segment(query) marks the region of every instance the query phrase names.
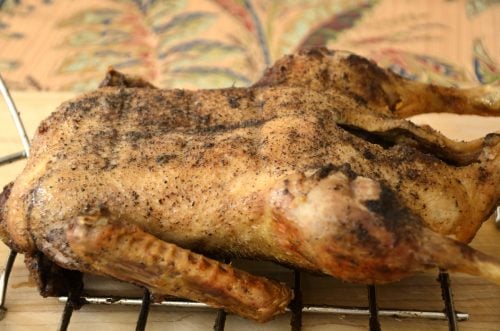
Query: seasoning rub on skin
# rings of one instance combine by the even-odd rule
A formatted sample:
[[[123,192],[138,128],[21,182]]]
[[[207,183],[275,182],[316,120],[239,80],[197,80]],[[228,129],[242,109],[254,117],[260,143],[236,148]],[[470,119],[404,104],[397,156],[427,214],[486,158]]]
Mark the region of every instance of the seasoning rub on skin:
[[[293,294],[284,284],[240,271],[204,256],[242,257],[269,260],[307,270],[331,275],[346,281],[370,284],[392,282],[434,266],[476,275],[500,284],[500,262],[467,246],[484,220],[490,216],[500,198],[500,135],[495,133],[471,142],[454,142],[426,126],[417,126],[403,118],[420,113],[445,112],[500,116],[500,91],[484,87],[466,90],[435,86],[409,81],[354,54],[315,49],[282,58],[253,87],[195,91],[158,89],[143,80],[110,70],[101,88],[64,103],[40,125],[32,143],[32,153],[22,174],[0,194],[0,234],[5,244],[26,255],[26,262],[44,295],[58,295],[79,287],[79,272],[101,274],[144,286],[158,296],[171,294],[201,301],[262,322],[284,311]]]

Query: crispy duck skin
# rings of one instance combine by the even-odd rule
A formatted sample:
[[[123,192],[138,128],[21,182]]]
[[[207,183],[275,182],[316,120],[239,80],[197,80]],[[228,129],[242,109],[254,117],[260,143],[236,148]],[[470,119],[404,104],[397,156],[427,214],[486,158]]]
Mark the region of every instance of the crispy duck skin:
[[[408,81],[354,54],[314,49],[283,58],[267,71],[263,78],[252,87],[193,91],[156,89],[147,82],[110,70],[101,88],[64,103],[40,125],[32,143],[32,152],[24,171],[0,196],[0,233],[4,242],[24,254],[42,288],[49,288],[50,277],[34,267],[42,256],[64,269],[100,274],[145,286],[157,295],[174,294],[214,305],[262,322],[283,311],[293,294],[285,285],[245,273],[201,255],[217,255],[264,259],[337,277],[346,281],[371,284],[393,282],[433,266],[478,275],[500,284],[500,262],[466,246],[500,200],[500,135],[495,133],[471,142],[453,142],[427,126],[417,126],[403,118],[419,113],[444,111],[463,114],[500,115],[500,91],[484,89],[458,90]]]

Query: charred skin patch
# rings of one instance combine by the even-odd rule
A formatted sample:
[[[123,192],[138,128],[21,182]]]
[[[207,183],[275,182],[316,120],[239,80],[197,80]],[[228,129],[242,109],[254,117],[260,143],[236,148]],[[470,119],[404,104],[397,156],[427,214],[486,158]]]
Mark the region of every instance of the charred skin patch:
[[[158,165],[162,165],[167,163],[171,160],[176,158],[177,157],[176,155],[168,154],[162,154],[156,157],[156,162]]]
[[[346,64],[351,67],[357,72],[362,72],[369,77],[364,77],[366,82],[371,82],[378,85],[380,81],[387,81],[389,78],[386,71],[367,59],[355,54],[350,54],[345,60]],[[371,90],[375,90],[377,88],[372,87]]]
[[[359,243],[366,247],[368,247],[373,248],[375,252],[380,248],[381,244],[381,243],[378,239],[371,235],[369,231],[360,224],[359,224],[355,226],[355,227],[352,231]]]
[[[131,88],[129,87],[144,88],[155,88],[155,86],[148,82],[138,77],[129,76],[121,73],[113,69],[109,69],[106,74],[104,80],[99,84],[99,88],[108,87],[124,87]]]
[[[46,120],[42,121],[37,130],[37,133],[40,135],[45,134],[49,129],[50,125],[45,121]]]
[[[351,92],[350,95],[358,105],[365,106],[365,108],[368,104],[367,100],[361,96],[355,93]]]
[[[377,157],[376,156],[373,152],[368,149],[367,149],[363,151],[363,157],[368,160],[373,160]]]
[[[227,101],[228,101],[229,106],[234,109],[240,107],[239,97],[228,97]]]
[[[334,165],[330,163],[326,165],[317,170],[314,176],[317,180],[320,180],[326,178],[330,173],[335,172],[341,172],[347,176],[350,180],[353,180],[358,177],[358,175],[347,162],[340,165]]]
[[[315,177],[319,180],[326,178],[330,173],[338,168],[332,164],[330,163],[325,166],[321,167],[315,174]]]
[[[356,94],[360,95],[362,98],[354,98],[359,105],[364,102],[360,99],[367,100],[375,104],[386,105],[393,113],[396,109],[396,106],[400,99],[398,95],[391,95],[385,91],[383,87],[384,83],[389,83],[391,79],[390,74],[395,75],[388,71],[381,68],[371,61],[367,59],[354,54],[351,54],[342,60],[347,67],[351,69],[351,71],[357,73],[362,79],[358,81]]]
[[[369,200],[364,203],[367,208],[380,216],[384,227],[390,232],[398,236],[403,236],[408,234],[419,235],[411,232],[418,232],[421,227],[422,227],[421,220],[410,211],[400,200],[396,193],[385,185],[381,184],[381,192],[379,198],[375,200]],[[412,227],[410,232],[407,227]]]

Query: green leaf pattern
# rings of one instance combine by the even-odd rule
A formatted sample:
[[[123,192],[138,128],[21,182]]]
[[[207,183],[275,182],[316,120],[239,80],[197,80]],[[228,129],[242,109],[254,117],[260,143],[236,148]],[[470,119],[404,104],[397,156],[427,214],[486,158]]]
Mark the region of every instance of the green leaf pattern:
[[[473,17],[479,15],[490,7],[494,5],[496,5],[500,4],[500,0],[467,0],[466,8],[467,14],[469,17]]]
[[[242,0],[212,0],[152,1],[108,0],[120,6],[109,8],[88,8],[60,20],[57,27],[69,31],[59,47],[69,50],[69,55],[61,63],[57,72],[61,75],[84,73],[92,77],[83,82],[82,77],[77,77],[69,89],[82,90],[97,85],[103,71],[109,66],[142,74],[160,86],[201,88],[208,87],[246,86],[257,79],[266,66],[265,52],[271,53],[271,62],[283,54],[294,50],[314,22],[326,20],[337,13],[358,8],[362,12],[360,5],[375,2],[370,0],[348,1],[339,1],[332,5],[323,0],[287,0],[272,2],[257,0],[250,2]],[[235,28],[225,35],[207,37],[207,31],[215,31],[229,21]],[[273,31],[273,23],[277,18],[287,26],[283,31]],[[257,32],[259,28],[264,32],[260,37]]]

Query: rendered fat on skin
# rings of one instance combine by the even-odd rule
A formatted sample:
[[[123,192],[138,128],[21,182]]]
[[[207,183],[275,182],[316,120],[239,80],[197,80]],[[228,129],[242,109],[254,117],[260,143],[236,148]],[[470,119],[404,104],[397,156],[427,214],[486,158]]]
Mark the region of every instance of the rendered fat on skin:
[[[392,282],[434,266],[478,275],[500,284],[499,262],[466,246],[500,200],[500,136],[495,133],[471,142],[454,142],[426,126],[417,126],[403,118],[419,113],[448,111],[463,114],[500,115],[499,91],[483,88],[462,90],[410,82],[354,54],[316,49],[281,58],[253,87],[194,91],[158,89],[138,78],[111,70],[100,88],[61,105],[50,117],[42,122],[32,142],[32,154],[22,174],[0,196],[0,232],[4,243],[26,255],[27,264],[45,296],[78,289],[76,271],[105,275],[144,286],[157,295],[176,295],[214,305],[251,319],[265,321],[283,311],[293,294],[284,284],[245,273],[205,256],[243,257],[269,260],[306,270],[328,274],[350,282],[370,284]]]

